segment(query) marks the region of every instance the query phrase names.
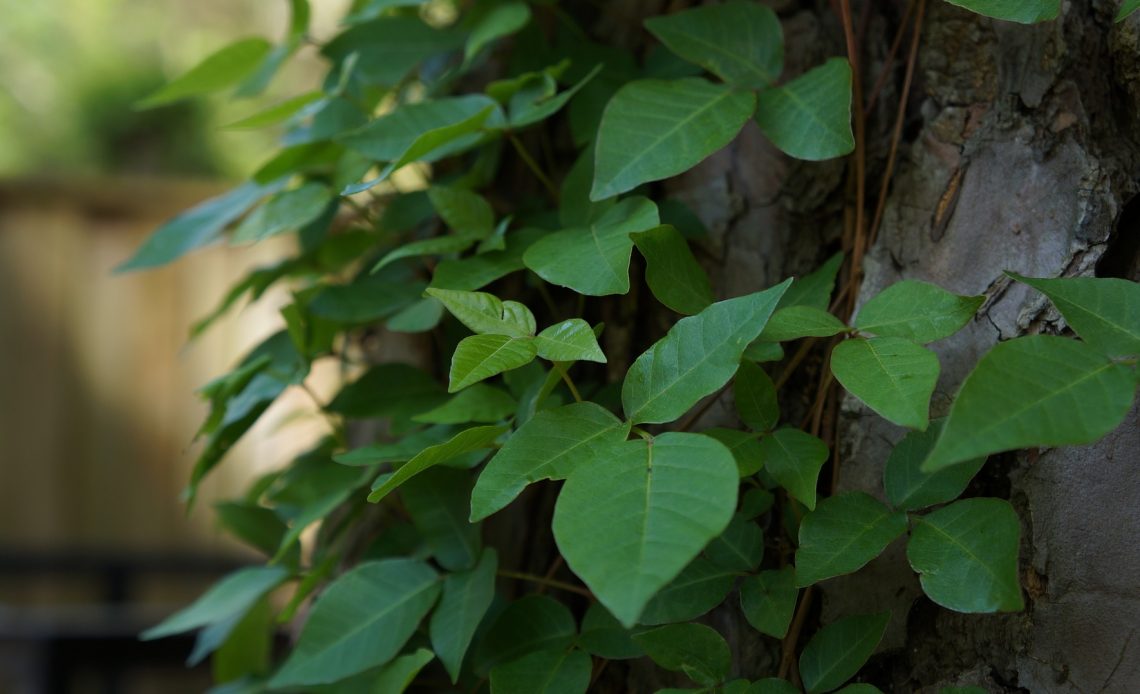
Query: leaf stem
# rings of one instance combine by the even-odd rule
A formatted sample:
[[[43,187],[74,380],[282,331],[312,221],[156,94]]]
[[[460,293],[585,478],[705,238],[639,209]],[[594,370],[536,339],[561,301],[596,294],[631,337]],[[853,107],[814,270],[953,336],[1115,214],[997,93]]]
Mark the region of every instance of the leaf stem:
[[[553,183],[526,149],[523,144],[514,133],[508,133],[508,138],[514,147],[519,156],[545,188],[552,201],[555,205],[559,205],[559,192]]]
[[[575,384],[569,375],[568,370],[561,362],[552,362],[554,367],[559,373],[562,379],[570,391],[576,402],[582,402],[583,399]]]
[[[558,580],[527,573],[508,570],[500,570],[496,573],[501,577],[531,582],[539,585],[574,593],[593,599],[593,595],[588,589]]]

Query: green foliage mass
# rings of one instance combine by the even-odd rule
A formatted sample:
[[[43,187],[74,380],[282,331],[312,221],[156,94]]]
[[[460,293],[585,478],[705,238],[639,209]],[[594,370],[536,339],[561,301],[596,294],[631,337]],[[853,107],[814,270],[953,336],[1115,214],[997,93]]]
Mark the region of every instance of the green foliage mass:
[[[330,66],[321,86],[239,122],[241,128],[283,126],[282,150],[250,181],[171,220],[121,268],[154,268],[227,236],[239,244],[287,234],[296,237],[297,254],[242,281],[196,333],[247,293],[254,298],[276,283],[293,289],[280,330],[201,392],[211,406],[188,496],[282,392],[303,385],[316,360],[338,360],[353,377],[321,410],[332,430],[325,441],[217,509],[221,525],[268,556],[266,567],[242,569],[144,636],[199,631],[195,659],[216,651],[223,680],[243,691],[399,692],[414,682],[449,681],[464,691],[584,693],[605,661],[642,657],[710,692],[798,692],[788,679],[729,680],[740,668],[722,634],[695,621],[736,594],[748,625],[798,652],[798,680],[808,692],[835,691],[860,672],[887,628],[888,613],[848,616],[823,626],[800,648],[805,589],[860,569],[898,540],[930,600],[952,611],[989,612],[1023,609],[1018,573],[1019,518],[1005,499],[959,498],[990,454],[1030,447],[1091,443],[1113,429],[1133,406],[1140,352],[1140,292],[1132,282],[1088,278],[1012,278],[1046,294],[1078,337],[1031,335],[1002,342],[982,357],[942,419],[929,418],[941,364],[927,344],[947,338],[972,322],[984,301],[910,279],[885,288],[851,317],[839,312],[837,279],[849,261],[837,253],[803,277],[740,296],[718,297],[700,258],[701,223],[654,182],[688,171],[732,141],[750,120],[785,154],[812,161],[851,152],[852,72],[838,56],[796,75],[784,74],[782,25],[771,9],[743,0],[700,6],[644,22],[658,46],[644,62],[620,48],[597,44],[558,3],[359,0],[321,51]],[[812,346],[825,348],[820,378],[834,379],[868,410],[909,431],[884,463],[884,501],[861,492],[827,494],[833,438],[782,405],[800,400],[787,376]],[[143,102],[152,106],[233,86],[254,92],[307,34],[308,4],[293,0],[294,28],[284,45],[251,38],[223,49]],[[268,662],[269,594],[291,587],[282,622],[309,604],[297,641],[277,662]],[[420,340],[422,362],[354,365],[362,338]],[[990,16],[1024,22],[1056,16],[1058,2],[959,1]],[[730,390],[741,427],[698,428],[709,402]],[[632,315],[659,305],[664,321],[631,339]],[[550,550],[535,557],[507,535]],[[879,691],[861,682],[842,691]]]

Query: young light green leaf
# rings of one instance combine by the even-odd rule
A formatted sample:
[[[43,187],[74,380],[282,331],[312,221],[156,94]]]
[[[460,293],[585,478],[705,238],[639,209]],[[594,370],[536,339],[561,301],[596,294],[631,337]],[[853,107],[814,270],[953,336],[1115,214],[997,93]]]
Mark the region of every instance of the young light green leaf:
[[[333,682],[385,663],[397,654],[435,602],[440,590],[440,583],[435,572],[423,562],[407,559],[389,559],[361,563],[331,583],[314,605],[290,656],[270,681],[271,688],[302,687]]]
[[[192,251],[207,245],[218,239],[226,227],[239,218],[260,199],[276,190],[280,185],[263,186],[255,183],[247,183],[224,194],[206,201],[184,212],[167,222],[148,237],[132,257],[115,268],[117,273],[156,267],[169,263]]]
[[[857,673],[870,657],[880,641],[892,614],[885,612],[880,614],[852,616],[840,619],[820,629],[808,643],[800,657],[799,669],[805,688],[809,694],[826,692],[837,688]]]
[[[646,260],[646,281],[655,297],[665,306],[679,313],[691,315],[702,311],[713,302],[713,294],[708,277],[697,261],[683,236],[672,225],[663,225],[641,232],[630,235],[639,251]]]
[[[506,426],[478,426],[461,431],[446,442],[426,448],[400,467],[393,473],[387,473],[378,477],[367,500],[376,503],[409,479],[429,468],[457,458],[462,455],[489,447],[497,438],[507,431]]]
[[[696,434],[665,433],[651,441],[629,441],[613,447],[607,455],[583,462],[571,473],[561,491],[554,511],[553,528],[556,542],[569,567],[591,588],[597,597],[625,626],[632,626],[651,597],[676,576],[712,538],[720,534],[729,523],[736,501],[738,482],[736,466],[729,451],[713,439]]]
[[[635,196],[623,200],[608,210],[586,228],[569,229],[544,236],[527,249],[523,257],[526,266],[548,282],[570,288],[582,294],[597,296],[628,293],[629,289],[629,265],[634,243],[629,234],[657,226],[660,220],[655,204],[645,198]]]
[[[774,382],[762,368],[753,363],[746,361],[741,363],[734,380],[733,393],[737,412],[742,422],[753,430],[764,432],[773,429],[779,421],[779,406]]]
[[[449,392],[453,393],[480,381],[506,371],[523,366],[533,360],[537,353],[533,338],[491,334],[469,336],[458,343],[453,355],[449,377]]]
[[[929,417],[929,404],[940,370],[938,358],[934,353],[906,339],[895,337],[877,337],[868,339],[852,339],[842,342],[834,348],[831,358],[831,371],[845,389],[887,420],[899,425],[920,430],[927,428]]]
[[[144,640],[156,639],[204,627],[230,619],[239,618],[247,611],[265,594],[282,583],[288,576],[288,571],[280,566],[247,567],[230,574],[213,586],[193,603],[143,633],[140,638]]]
[[[517,403],[509,394],[498,388],[484,384],[475,384],[455,395],[449,401],[438,407],[413,417],[412,421],[440,424],[462,424],[470,422],[490,423],[506,419],[516,411]]]
[[[998,19],[1026,24],[1030,24],[1054,19],[1059,15],[1061,0],[946,0],[950,3],[982,15]]]
[[[765,291],[715,303],[694,316],[683,318],[670,329],[667,335],[638,357],[627,373],[622,389],[622,401],[625,413],[633,423],[660,423],[672,421],[686,412],[701,398],[714,392],[730,379],[738,368],[744,349],[760,333],[790,281],[786,281]]]
[[[473,234],[482,239],[487,238],[494,230],[495,225],[493,209],[484,197],[472,191],[448,186],[433,186],[426,192],[434,209],[447,226],[457,233]]]
[[[807,586],[832,577],[855,572],[876,557],[893,541],[907,530],[907,516],[903,511],[894,512],[866,493],[856,491],[839,494],[822,500],[816,509],[804,517],[799,528],[799,544],[796,554],[796,582],[798,586]]]
[[[784,569],[763,571],[745,578],[742,582],[740,588],[741,609],[749,624],[760,632],[781,640],[786,634],[794,614],[799,591],[795,584],[795,569],[787,565]]]
[[[531,594],[511,603],[500,613],[480,637],[472,662],[475,674],[484,674],[501,664],[511,662],[536,651],[565,649],[569,648],[574,640],[576,632],[575,620],[568,607],[562,603],[543,595]]]
[[[911,431],[894,447],[884,467],[883,484],[886,495],[892,505],[901,510],[916,510],[954,500],[965,490],[969,483],[985,463],[985,457],[981,457],[959,464],[949,466],[933,472],[925,472],[919,467],[927,458],[942,430],[945,419],[931,420],[931,426],[924,432]]]
[[[1054,446],[1090,443],[1110,432],[1123,420],[1131,406],[1137,383],[1129,367],[1114,362],[1089,345],[1075,340],[1045,335],[1035,335],[1000,343],[984,356],[964,382],[952,406],[945,427],[921,469],[931,471],[1001,451],[1037,446]]]
[[[478,626],[483,619],[493,600],[498,559],[494,549],[487,548],[475,569],[468,571],[448,574],[444,580],[441,600],[430,621],[429,630],[432,647],[454,682],[458,680],[463,661]]]
[[[1005,273],[1012,278],[1044,293],[1058,309],[1075,332],[1086,342],[1112,356],[1140,356],[1140,283],[1114,278],[1075,278],[1041,279],[1024,277],[1013,273]]]
[[[577,644],[588,653],[609,660],[618,660],[636,658],[644,655],[643,650],[632,641],[632,632],[626,629],[599,603],[594,602],[588,607],[582,620],[581,631]]]
[[[823,160],[845,155],[855,149],[851,126],[851,67],[845,58],[832,58],[785,84],[761,92],[755,119],[769,139],[781,150],[794,157],[807,160]]]
[[[604,111],[597,135],[594,183],[589,198],[597,201],[631,190],[644,183],[671,177],[686,171],[729,143],[756,109],[756,95],[748,90],[737,91],[728,86],[714,84],[701,78],[685,78],[677,80],[639,80],[626,84],[611,98]]]
[[[606,358],[598,344],[596,335],[588,323],[581,319],[570,319],[544,329],[534,338],[538,356],[551,361],[591,361],[606,364]]]
[[[918,572],[923,590],[935,603],[952,610],[969,613],[987,613],[1001,611],[1019,611],[1023,608],[1018,571],[1018,551],[1020,539],[1020,521],[1012,506],[1004,500],[988,498],[972,498],[957,501],[918,519],[907,546],[907,558],[913,569]]]
[[[759,337],[760,341],[783,342],[808,337],[829,337],[847,330],[847,326],[832,314],[810,306],[799,305],[777,309]]]
[[[425,293],[441,302],[455,318],[477,334],[505,335],[512,337],[527,337],[535,334],[536,324],[533,314],[525,305],[512,301],[503,302],[490,293],[429,288]]]
[[[497,40],[515,33],[529,22],[531,15],[529,7],[523,2],[506,2],[492,8],[478,20],[468,36],[464,51],[464,62],[468,63],[485,47]]]
[[[636,634],[633,639],[657,665],[667,670],[682,672],[699,684],[707,686],[715,685],[727,677],[731,664],[731,653],[725,640],[716,630],[702,624],[683,623],[659,627]]]
[[[984,296],[958,296],[929,283],[910,280],[903,280],[890,286],[868,301],[858,312],[853,326],[864,332],[882,336],[893,336],[903,338],[922,344],[928,343],[950,336],[966,325],[984,301]]]
[[[214,53],[183,75],[171,81],[137,104],[137,108],[147,109],[188,98],[207,94],[224,89],[239,82],[255,70],[272,48],[270,43],[260,38],[248,38],[231,44]]]
[[[577,466],[595,458],[626,439],[630,427],[602,407],[590,402],[583,402],[538,412],[515,432],[483,469],[472,493],[471,521],[477,521],[505,507],[529,484],[544,479],[565,479]]]
[[[327,206],[334,198],[332,191],[325,185],[317,182],[308,182],[296,188],[279,193],[251,213],[234,231],[232,241],[236,243],[256,242],[290,230],[299,229],[320,216]]]
[[[735,515],[723,533],[712,540],[705,549],[704,554],[711,562],[724,569],[742,572],[752,571],[759,566],[764,554],[764,537],[761,528],[754,522]]]
[[[474,233],[456,233],[406,243],[396,248],[383,256],[372,268],[372,272],[377,272],[399,259],[431,255],[442,255],[462,252],[481,240],[481,236]]]
[[[700,617],[722,603],[735,583],[737,571],[723,568],[702,557],[697,557],[671,582],[655,594],[647,604],[638,621],[644,625],[656,625],[689,621]]]
[[[706,69],[730,84],[748,88],[763,88],[778,79],[783,68],[783,38],[781,26],[775,12],[765,6],[740,0],[731,0],[721,5],[707,5],[665,16],[654,17],[645,21],[646,28],[675,54]]]
[[[520,658],[492,669],[490,673],[490,690],[496,694],[585,694],[589,686],[592,669],[592,660],[588,654],[579,650],[549,649],[534,652]]]
[[[820,439],[798,429],[785,427],[761,438],[760,443],[764,468],[780,486],[787,490],[790,495],[802,502],[810,509],[814,509],[816,502],[816,489],[820,470],[829,456],[827,445]]]
[[[481,554],[482,546],[480,525],[469,523],[471,482],[470,474],[465,470],[434,466],[405,481],[401,487],[401,498],[414,526],[437,563],[447,571],[464,571],[473,568]]]

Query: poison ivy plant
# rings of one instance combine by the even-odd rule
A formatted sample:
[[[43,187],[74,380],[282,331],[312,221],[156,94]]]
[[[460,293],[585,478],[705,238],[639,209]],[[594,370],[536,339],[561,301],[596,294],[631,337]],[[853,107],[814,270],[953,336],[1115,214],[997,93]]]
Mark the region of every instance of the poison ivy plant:
[[[763,3],[731,0],[650,18],[620,46],[594,41],[612,9],[545,2],[357,0],[327,41],[309,35],[306,0],[289,0],[293,20],[281,42],[249,38],[222,49],[145,101],[148,106],[233,88],[237,97],[256,94],[303,42],[316,42],[329,67],[324,81],[231,126],[281,128],[281,149],[243,185],[187,211],[156,231],[120,269],[155,268],[224,238],[240,243],[292,238],[297,252],[242,279],[193,331],[199,334],[241,299],[287,288],[281,328],[200,393],[210,405],[187,497],[287,390],[307,387],[314,364],[338,366],[345,382],[328,402],[314,404],[330,436],[216,509],[221,527],[266,555],[269,563],[229,575],[192,605],[143,635],[145,639],[198,630],[192,663],[211,655],[228,691],[399,691],[444,686],[472,692],[585,692],[610,662],[636,658],[692,680],[695,691],[752,694],[805,690],[874,692],[870,683],[847,684],[873,655],[891,615],[847,615],[820,627],[811,606],[815,583],[859,571],[897,540],[932,602],[963,613],[1022,609],[1017,556],[1022,521],[1007,500],[964,494],[990,454],[1024,448],[1089,443],[1111,431],[1134,405],[1140,349],[1140,289],[1120,279],[1012,277],[1050,300],[1076,338],[1044,333],[1006,339],[983,356],[955,394],[939,387],[941,342],[971,323],[984,300],[907,278],[862,301],[858,254],[818,248],[819,268],[795,278],[730,293],[708,271],[727,247],[662,181],[692,170],[748,128],[799,160],[835,158],[856,150],[854,74],[844,57],[786,70],[781,19]],[[882,417],[895,425],[880,496],[843,489],[838,411]],[[694,620],[736,607],[783,664],[754,683],[729,676],[748,669],[717,630]],[[955,0],[955,4],[998,19],[1027,22],[1058,16],[1058,0]],[[270,659],[274,626],[301,621],[292,646]],[[388,353],[406,354],[405,362],[364,363]],[[832,377],[853,399],[837,401]],[[284,607],[268,599],[293,589]]]

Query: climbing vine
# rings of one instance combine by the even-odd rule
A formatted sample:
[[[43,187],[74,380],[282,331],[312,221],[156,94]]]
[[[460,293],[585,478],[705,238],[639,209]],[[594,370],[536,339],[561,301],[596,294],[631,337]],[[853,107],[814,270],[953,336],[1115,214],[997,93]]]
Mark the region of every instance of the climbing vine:
[[[1047,296],[1073,333],[1026,335],[1000,343],[980,358],[943,418],[929,418],[941,363],[929,346],[972,322],[985,300],[907,279],[855,306],[862,262],[882,210],[866,225],[862,90],[847,0],[838,3],[850,51],[792,77],[784,71],[782,26],[771,8],[744,0],[705,5],[646,19],[643,54],[595,42],[582,19],[611,11],[559,2],[359,0],[327,41],[310,36],[307,0],[291,0],[293,22],[280,44],[252,38],[229,45],[146,100],[152,106],[230,88],[240,97],[261,92],[283,62],[306,44],[317,44],[329,70],[320,88],[248,116],[234,128],[283,127],[282,147],[246,184],[184,213],[157,231],[121,269],[155,268],[225,236],[239,245],[290,233],[297,252],[240,280],[214,313],[192,328],[196,336],[240,301],[280,284],[292,291],[279,330],[200,392],[211,406],[185,499],[193,505],[199,484],[283,391],[304,386],[314,361],[335,360],[349,377],[334,399],[316,405],[330,426],[327,439],[214,509],[224,529],[267,555],[266,565],[238,570],[143,638],[198,631],[191,664],[212,656],[220,693],[290,690],[398,692],[411,685],[474,692],[586,692],[609,662],[644,657],[707,692],[758,693],[837,690],[858,675],[886,630],[890,613],[856,615],[804,630],[815,584],[858,571],[901,536],[925,595],[944,608],[972,614],[1022,610],[1018,514],[1003,498],[959,498],[992,453],[1094,442],[1118,426],[1134,403],[1140,349],[1140,285],[1117,279],[1008,277]],[[813,272],[743,296],[719,297],[693,249],[705,232],[695,214],[655,183],[679,175],[729,144],[750,119],[783,153],[807,161],[852,155],[856,213],[843,247]],[[883,497],[838,490],[840,462],[824,419],[834,415],[837,386],[907,433],[883,465]],[[743,680],[724,636],[699,618],[731,599],[758,634],[781,642],[779,667],[758,681]],[[527,507],[525,537],[551,549],[543,571],[529,571],[518,548],[482,527],[543,481],[554,508]],[[1003,20],[1029,23],[1057,18],[1060,1],[954,0],[954,4]],[[416,346],[417,363],[376,362],[362,346],[379,338]],[[702,427],[708,406],[731,400],[738,427]],[[270,648],[277,624],[303,621],[287,653]],[[667,327],[631,338],[631,325],[650,312],[669,316]],[[807,389],[807,410],[786,407],[792,385]],[[810,354],[826,365],[813,377],[796,372]],[[869,684],[850,684],[843,692],[878,691]]]

